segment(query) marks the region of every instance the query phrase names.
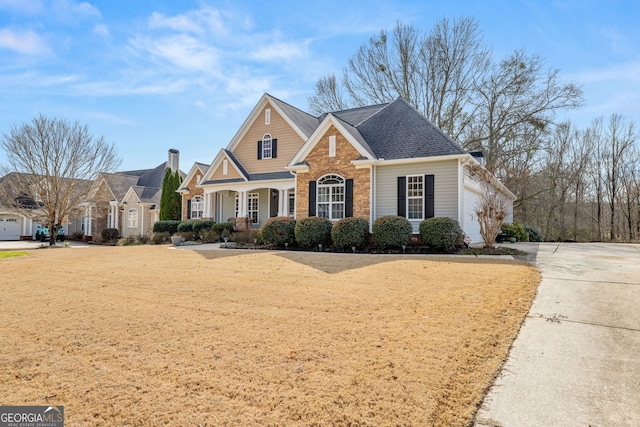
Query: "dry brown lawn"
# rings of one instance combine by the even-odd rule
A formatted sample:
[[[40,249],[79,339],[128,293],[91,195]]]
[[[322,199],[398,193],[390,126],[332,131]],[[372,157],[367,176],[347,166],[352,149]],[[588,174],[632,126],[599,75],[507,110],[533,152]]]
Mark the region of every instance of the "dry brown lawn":
[[[485,392],[499,370],[534,296],[539,279],[536,269],[514,260],[481,260],[467,258],[225,250],[212,251],[170,250],[165,246],[38,249],[27,256],[0,260],[0,405],[65,405],[66,426],[468,426]]]

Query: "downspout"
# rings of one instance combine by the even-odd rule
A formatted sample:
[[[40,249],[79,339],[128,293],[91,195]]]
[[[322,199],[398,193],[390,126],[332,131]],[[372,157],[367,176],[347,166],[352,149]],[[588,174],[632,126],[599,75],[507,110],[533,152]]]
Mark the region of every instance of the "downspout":
[[[370,219],[369,223],[370,233],[372,232],[372,227],[375,220],[376,214],[376,201],[375,197],[376,193],[375,189],[376,185],[376,166],[371,164],[370,175]]]

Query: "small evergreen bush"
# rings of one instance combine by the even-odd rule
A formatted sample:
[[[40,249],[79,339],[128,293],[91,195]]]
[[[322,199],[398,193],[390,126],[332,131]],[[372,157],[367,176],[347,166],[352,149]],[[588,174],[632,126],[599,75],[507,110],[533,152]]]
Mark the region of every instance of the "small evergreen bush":
[[[331,238],[334,246],[340,249],[349,249],[353,247],[360,248],[367,244],[369,236],[369,223],[365,219],[353,217],[348,217],[340,220],[333,225],[331,232]]]
[[[419,226],[420,238],[424,245],[440,250],[450,251],[463,246],[464,242],[464,233],[460,227],[458,221],[447,217],[437,217],[427,219],[422,221]]]
[[[502,228],[502,232],[506,234],[509,239],[514,238],[520,242],[529,242],[529,236],[522,225],[516,222],[513,223],[503,223]]]
[[[532,242],[544,242],[544,239],[542,234],[539,229],[533,226],[527,225],[523,226],[529,237],[529,241]]]
[[[193,223],[192,228],[194,233],[198,236],[202,236],[209,229],[215,224],[214,221],[208,220],[195,220],[197,221],[193,221]]]
[[[316,247],[320,244],[327,245],[331,243],[331,237],[332,223],[328,218],[322,217],[316,217],[314,216],[301,219],[295,224],[295,239],[298,245],[304,248],[311,248]]]
[[[235,227],[235,223],[231,222],[225,222],[221,223],[216,223],[211,226],[211,229],[221,235],[225,229],[230,234],[234,232]]]
[[[403,246],[406,246],[410,243],[413,232],[412,225],[406,218],[399,216],[384,216],[377,219],[373,225],[373,240],[375,244],[382,249],[393,248],[399,248]]]
[[[178,230],[177,231],[178,225],[182,222],[178,220],[164,220],[162,221],[158,221],[154,223],[152,231],[155,233],[166,232],[170,234],[170,235],[175,234]]]
[[[268,219],[264,224],[261,230],[262,241],[266,244],[270,244],[279,246],[283,246],[287,243],[292,244],[295,240],[295,232],[296,220],[290,217],[274,217]]]

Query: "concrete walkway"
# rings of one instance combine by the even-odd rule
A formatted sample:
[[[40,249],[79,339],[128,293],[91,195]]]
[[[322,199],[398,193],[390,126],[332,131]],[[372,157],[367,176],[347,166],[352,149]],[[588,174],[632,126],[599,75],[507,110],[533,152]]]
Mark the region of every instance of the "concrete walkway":
[[[539,245],[536,251],[534,243],[521,248],[536,255],[530,259],[542,272],[542,280],[532,307],[512,348],[505,366],[482,404],[474,425],[478,427],[601,426],[640,426],[640,245],[604,244],[563,244],[545,243]]]

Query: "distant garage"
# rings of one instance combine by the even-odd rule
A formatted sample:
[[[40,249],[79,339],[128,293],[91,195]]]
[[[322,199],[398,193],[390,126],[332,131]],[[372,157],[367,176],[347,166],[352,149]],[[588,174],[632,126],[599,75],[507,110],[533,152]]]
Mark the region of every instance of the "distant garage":
[[[20,234],[21,222],[20,217],[13,215],[0,214],[0,240],[20,240]]]

